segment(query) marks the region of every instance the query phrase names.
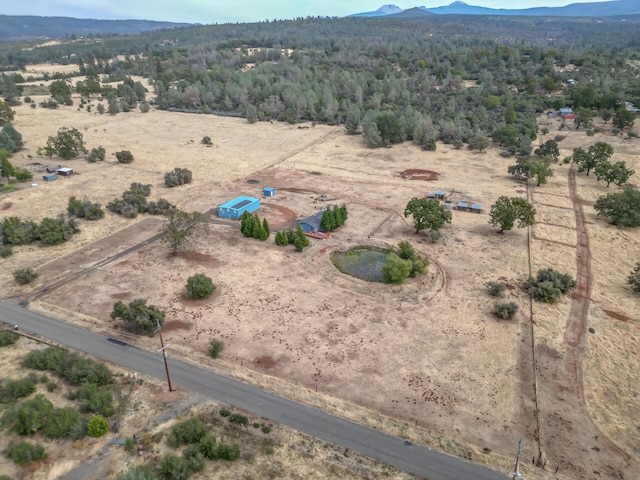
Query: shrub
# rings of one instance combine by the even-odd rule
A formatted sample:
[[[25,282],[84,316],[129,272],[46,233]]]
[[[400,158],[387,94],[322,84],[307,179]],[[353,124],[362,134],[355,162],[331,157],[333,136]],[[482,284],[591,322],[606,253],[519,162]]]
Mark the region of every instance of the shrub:
[[[22,269],[18,269],[13,271],[13,275],[15,282],[21,285],[25,285],[30,283],[34,281],[37,277],[37,273],[31,268],[26,268]]]
[[[105,212],[101,208],[100,204],[93,203],[87,199],[79,200],[74,196],[69,198],[67,210],[69,214],[81,218],[85,218],[88,220],[97,220],[104,217]]]
[[[115,153],[116,158],[119,163],[128,164],[133,162],[134,158],[131,152],[129,151],[124,151],[124,150]]]
[[[272,428],[270,425],[263,425],[261,429],[261,431],[265,434],[269,434],[271,432]]]
[[[486,284],[486,285],[488,289],[488,293],[492,296],[497,297],[501,297],[506,289],[506,284],[502,282],[497,282],[491,281],[487,283]]]
[[[595,132],[593,131],[595,130],[589,129],[587,130],[586,131],[586,135],[589,136],[593,136]]]
[[[69,393],[69,398],[73,400],[78,399],[80,400],[79,405],[80,411],[84,413],[94,413],[108,418],[114,414],[113,397],[109,391],[105,390],[98,390],[97,384],[89,383],[84,385],[75,392]]]
[[[189,297],[196,299],[201,299],[207,297],[212,294],[216,287],[213,283],[211,278],[203,274],[199,273],[188,278],[186,288]]]
[[[507,303],[497,303],[495,306],[495,312],[498,317],[505,320],[512,319],[518,310],[518,305],[514,302]]]
[[[95,163],[98,161],[104,161],[105,157],[105,152],[106,154],[104,147],[100,146],[99,147],[93,148],[90,152],[86,158],[89,163]]]
[[[183,459],[186,461],[188,470],[191,473],[196,473],[202,471],[206,465],[206,459],[204,455],[200,450],[199,445],[195,444],[187,446],[183,452]]]
[[[216,440],[214,436],[209,433],[202,438],[198,444],[199,451],[203,454],[206,459],[211,460],[215,460],[216,450]]]
[[[184,458],[172,453],[167,453],[160,461],[158,467],[158,473],[161,480],[187,480],[190,474],[188,463]]]
[[[219,357],[224,348],[224,343],[222,340],[216,339],[211,339],[209,343],[209,348],[208,350],[210,357],[215,359]]]
[[[185,184],[191,183],[192,179],[192,172],[185,168],[174,168],[174,170],[165,174],[164,179],[166,187],[173,187]]]
[[[24,442],[12,443],[11,442],[3,452],[5,456],[13,461],[17,465],[23,465],[32,462],[40,461],[46,459],[47,455],[42,445],[38,443],[34,444],[22,441]]]
[[[629,276],[627,280],[627,283],[632,286],[632,287],[635,291],[640,292],[640,262],[638,262]]]
[[[222,417],[227,417],[231,415],[231,412],[226,408],[222,408],[219,413]]]
[[[404,260],[394,253],[390,253],[386,257],[385,263],[382,268],[382,275],[385,283],[402,284],[411,272],[413,267],[411,260]]]
[[[248,419],[247,417],[243,415],[238,413],[234,413],[229,416],[229,422],[241,425],[245,425],[248,424]]]
[[[190,418],[174,426],[167,440],[168,444],[173,448],[177,448],[182,445],[199,443],[208,433],[207,429],[198,418]]]
[[[0,245],[0,258],[6,258],[12,255],[13,254],[12,247],[9,245]]]
[[[77,431],[77,424],[82,423],[82,419],[79,413],[73,408],[68,407],[64,408],[59,408],[54,410],[45,418],[42,431],[45,436],[49,438],[64,438],[71,437],[74,431]]]
[[[576,284],[575,280],[568,274],[562,274],[551,269],[539,270],[536,278],[530,278],[527,282],[526,289],[532,296],[534,300],[546,303],[553,303],[563,294],[574,288]]]
[[[20,182],[24,182],[32,179],[33,178],[33,174],[28,170],[27,169],[19,168],[20,169],[16,169],[15,176],[16,179]]]
[[[14,344],[18,340],[19,336],[13,332],[4,330],[6,331],[0,331],[0,347],[8,346]]]
[[[240,449],[239,445],[235,443],[230,445],[229,444],[219,443],[216,447],[215,458],[230,461],[234,461],[238,459],[240,455]]]
[[[127,437],[126,436],[124,445],[123,447],[126,452],[132,452],[135,446],[135,441],[133,437]]]
[[[87,425],[87,430],[89,435],[96,438],[100,437],[104,435],[108,432],[109,426],[107,420],[103,417],[99,415],[94,415],[89,421]]]
[[[8,377],[0,382],[0,403],[9,403],[14,402],[17,400],[28,396],[35,391],[36,385],[35,379],[28,377],[20,379],[14,380]]]

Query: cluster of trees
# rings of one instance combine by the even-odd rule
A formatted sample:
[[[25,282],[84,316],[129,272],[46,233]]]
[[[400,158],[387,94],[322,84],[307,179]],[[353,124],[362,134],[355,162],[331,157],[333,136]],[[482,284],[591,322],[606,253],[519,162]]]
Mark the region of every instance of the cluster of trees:
[[[286,246],[293,243],[296,252],[302,252],[310,243],[308,238],[305,234],[301,226],[299,224],[296,229],[289,229],[278,231],[275,236],[275,244],[279,246]]]
[[[270,229],[266,217],[261,221],[257,214],[252,214],[246,211],[240,216],[241,227],[240,225],[240,230],[243,236],[260,240],[265,241],[270,237]]]
[[[150,335],[159,327],[164,326],[165,313],[153,305],[147,305],[146,299],[136,299],[126,305],[121,301],[115,302],[110,316],[112,320],[120,319],[124,321],[127,328],[132,332],[141,334]]]
[[[534,150],[534,156],[527,153],[519,152],[516,159],[516,164],[508,167],[508,173],[522,180],[535,179],[538,186],[546,183],[548,178],[554,175],[550,165],[552,161],[558,161],[559,149],[556,139],[551,139],[542,144]],[[529,152],[531,148],[529,144]]]
[[[325,209],[321,219],[320,226],[322,230],[327,232],[332,231],[341,226],[346,222],[348,214],[347,212],[346,205],[343,204],[342,206],[337,206],[329,207]]]
[[[191,183],[192,179],[192,172],[185,168],[180,168],[176,167],[173,171],[165,173],[164,180],[166,187],[173,187],[185,184]]]
[[[409,277],[415,277],[426,271],[429,264],[428,259],[419,255],[408,241],[403,241],[398,244],[398,248],[390,248],[387,252],[384,265],[382,267],[382,275],[385,283],[401,284]]]
[[[39,241],[44,245],[57,245],[63,243],[80,231],[77,223],[74,219],[66,220],[62,217],[54,218],[45,217],[38,223],[31,220],[24,220],[18,217],[5,217],[0,223],[0,245],[6,245],[10,246],[25,245]]]
[[[33,178],[33,174],[29,170],[21,168],[17,168],[10,162],[11,152],[6,150],[0,149],[0,178],[6,178],[8,182],[11,182],[11,178],[14,177],[16,181],[22,182],[27,181]]]
[[[605,180],[608,188],[612,181],[615,185],[620,186],[627,182],[635,172],[627,167],[625,162],[621,161],[613,163],[610,160],[614,153],[614,149],[610,144],[603,142],[598,142],[587,149],[586,151],[580,147],[574,148],[573,153],[571,157],[578,167],[578,172],[586,171],[587,177],[592,169],[595,173],[598,181]]]
[[[86,158],[89,163],[95,163],[99,161],[104,161],[105,159],[106,152],[104,148],[105,147],[100,146],[98,147],[92,148],[90,152],[87,156]]]
[[[0,122],[1,127],[0,132],[0,149],[11,153],[12,154],[22,149],[24,144],[22,136],[14,127],[12,123],[4,123]]]
[[[88,220],[97,220],[103,218],[105,214],[99,203],[92,203],[89,199],[85,198],[81,201],[74,196],[70,196],[67,209],[69,215],[79,218],[84,218]]]
[[[149,202],[146,198],[150,195],[151,189],[151,185],[134,182],[127,191],[123,192],[121,198],[110,201],[106,206],[109,211],[119,214],[127,218],[135,218],[140,213],[146,213],[154,215],[166,215],[176,207],[166,200],[161,198],[154,202]]]

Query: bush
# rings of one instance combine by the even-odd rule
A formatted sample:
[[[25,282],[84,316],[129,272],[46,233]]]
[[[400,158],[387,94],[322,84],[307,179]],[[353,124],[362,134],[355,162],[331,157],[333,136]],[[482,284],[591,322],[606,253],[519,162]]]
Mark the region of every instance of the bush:
[[[514,302],[507,303],[497,303],[495,306],[495,312],[498,317],[505,320],[512,319],[515,314],[517,313],[518,309],[518,305]]]
[[[627,280],[627,283],[632,286],[632,287],[635,291],[640,292],[640,262],[638,262],[629,276]]]
[[[158,467],[158,473],[161,480],[187,480],[190,474],[188,462],[183,458],[171,453],[167,453],[160,461]]]
[[[69,393],[69,398],[73,400],[80,399],[79,405],[80,411],[84,413],[94,413],[108,418],[114,414],[113,397],[109,391],[105,390],[98,390],[97,385],[93,383],[89,383],[84,385],[75,392]]]
[[[245,425],[248,424],[248,419],[247,417],[243,415],[238,413],[234,413],[229,416],[229,422],[241,425]]]
[[[210,357],[215,359],[219,357],[224,348],[224,343],[222,340],[216,339],[211,339],[209,343],[209,348],[208,350]]]
[[[13,461],[17,465],[23,465],[32,462],[40,461],[46,459],[47,455],[42,445],[38,443],[34,444],[27,442],[21,442],[15,443],[11,442],[3,452],[5,456]]]
[[[240,448],[238,444],[228,444],[220,443],[216,445],[215,458],[217,459],[221,459],[229,461],[234,461],[238,459],[240,455]]]
[[[29,284],[34,281],[37,277],[37,273],[31,268],[26,268],[22,269],[18,269],[13,271],[13,275],[15,282],[20,285],[24,285]]]
[[[198,448],[205,458],[209,460],[214,460],[216,453],[216,440],[214,436],[209,433],[202,438],[198,444]]]
[[[536,278],[530,278],[527,282],[526,289],[532,296],[534,300],[546,303],[553,303],[563,294],[574,288],[576,284],[575,280],[568,274],[562,274],[551,269],[539,270]]]
[[[413,266],[412,261],[403,259],[394,253],[390,253],[386,257],[385,263],[382,268],[382,275],[385,283],[402,284],[411,273]]]
[[[192,179],[192,172],[185,168],[174,168],[174,170],[165,174],[164,179],[166,187],[173,187],[185,184],[191,183]]]
[[[79,218],[85,218],[88,220],[97,220],[103,218],[105,213],[104,211],[98,203],[93,203],[87,199],[79,200],[74,196],[69,198],[67,210],[69,214]]]
[[[79,430],[78,429],[77,425],[83,422],[79,413],[73,408],[72,407],[54,409],[46,418],[44,422],[42,431],[45,436],[49,438],[65,438],[72,437],[73,433]]]
[[[222,408],[219,413],[222,417],[227,417],[231,415],[231,412],[226,408]]]
[[[10,331],[0,331],[0,347],[2,347],[12,345],[20,338],[19,335],[16,334]]]
[[[120,151],[115,153],[116,158],[119,163],[128,164],[133,162],[134,158],[131,152],[129,151]]]
[[[211,278],[203,274],[199,273],[188,278],[186,288],[189,297],[196,299],[201,299],[207,297],[212,294],[216,287],[213,283]]]
[[[191,473],[196,473],[201,471],[205,468],[206,464],[206,459],[203,453],[201,452],[198,444],[193,444],[186,447],[183,452],[183,459],[186,461],[188,470]]]
[[[263,425],[261,429],[261,431],[265,434],[269,434],[271,432],[272,428],[270,425]]]
[[[167,440],[168,444],[173,448],[177,448],[183,445],[196,444],[200,442],[208,433],[207,429],[198,418],[190,418],[174,426]]]
[[[101,437],[107,433],[109,428],[109,425],[106,419],[99,415],[94,415],[89,421],[87,425],[87,430],[89,435],[95,438]]]
[[[33,174],[28,170],[27,169],[19,168],[20,169],[16,169],[15,176],[16,179],[20,182],[25,182],[32,179],[33,178]]]
[[[0,245],[0,258],[6,258],[12,255],[13,254],[12,247],[9,245]]]
[[[14,380],[8,377],[0,382],[0,403],[11,403],[17,400],[28,396],[35,391],[36,385],[36,380],[33,378],[27,377],[22,379]]]
[[[501,297],[506,289],[506,284],[502,282],[497,282],[491,281],[487,283],[486,284],[486,285],[488,289],[488,293],[492,296],[497,297]]]
[[[104,148],[105,147],[100,146],[92,149],[86,158],[89,163],[95,163],[98,161],[104,161],[106,152]]]

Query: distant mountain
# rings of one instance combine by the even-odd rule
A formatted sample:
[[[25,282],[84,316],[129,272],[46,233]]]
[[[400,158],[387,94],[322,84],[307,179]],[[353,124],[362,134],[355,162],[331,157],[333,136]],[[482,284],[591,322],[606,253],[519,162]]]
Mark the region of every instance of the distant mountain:
[[[41,39],[59,39],[92,35],[112,34],[127,35],[162,29],[171,29],[190,26],[193,24],[139,20],[106,20],[80,19],[65,17],[12,16],[0,15],[0,41],[13,41],[40,38]]]
[[[413,8],[404,10],[398,13],[388,15],[388,17],[395,18],[414,18],[431,17],[435,16],[435,14],[426,9],[419,7],[415,7]]]
[[[377,10],[370,12],[366,12],[349,15],[349,17],[375,17],[391,15],[401,13],[405,10],[395,5],[384,5]]]
[[[522,9],[495,9],[471,5],[461,1],[456,1],[447,6],[429,8],[422,6],[417,9],[427,12],[443,15],[455,14],[460,15],[485,15],[508,16],[538,16],[561,17],[595,17],[618,16],[640,14],[640,0],[612,0],[592,3],[575,3],[562,7],[541,7]],[[394,5],[386,5],[375,12],[355,14],[350,16],[378,17],[391,15],[395,18],[405,11]],[[394,13],[381,13],[382,9]],[[413,14],[409,14],[413,19],[417,16]],[[406,11],[415,11],[416,7]]]

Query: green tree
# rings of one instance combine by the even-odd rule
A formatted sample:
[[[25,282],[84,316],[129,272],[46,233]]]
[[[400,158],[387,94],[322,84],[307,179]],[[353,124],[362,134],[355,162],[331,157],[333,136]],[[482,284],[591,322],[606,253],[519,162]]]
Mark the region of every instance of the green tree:
[[[594,112],[589,108],[578,107],[575,113],[576,117],[574,120],[574,122],[576,129],[580,129],[580,127],[589,128],[593,127]]]
[[[43,394],[39,393],[32,398],[25,400],[14,407],[10,409],[5,410],[2,416],[2,425],[10,425],[10,430],[20,435],[33,435],[41,429],[45,419],[53,410],[53,405]]]
[[[87,161],[90,163],[95,163],[98,161],[104,161],[106,152],[104,148],[105,147],[100,146],[99,147],[93,148],[87,157]]]
[[[522,198],[514,197],[500,196],[492,206],[490,212],[490,224],[499,227],[499,234],[512,229],[516,221],[518,222],[518,227],[523,228],[533,224],[536,212],[533,206],[528,202]]]
[[[107,420],[103,417],[99,415],[94,415],[89,421],[87,425],[87,430],[89,435],[96,438],[100,437],[104,435],[108,432],[109,426]]]
[[[588,176],[590,172],[598,163],[594,157],[591,154],[580,147],[578,147],[573,149],[572,160],[578,165],[577,171],[580,172],[586,171]]]
[[[541,145],[536,150],[535,148],[534,154],[538,157],[543,157],[550,156],[554,161],[558,161],[559,154],[560,154],[557,141],[552,139],[547,141]]]
[[[38,226],[37,231],[37,236],[44,245],[57,245],[65,242],[80,231],[77,223],[73,218],[65,222],[64,219],[58,218],[56,219],[45,217]]]
[[[491,137],[493,142],[501,146],[507,147],[511,146],[516,147],[520,144],[518,128],[514,125],[504,125],[497,128],[491,133]]]
[[[155,306],[146,304],[146,300],[142,299],[136,299],[127,306],[120,301],[114,303],[113,310],[110,315],[113,320],[121,318],[132,332],[150,334],[155,331],[158,325],[162,326],[164,323],[165,313],[160,310]]]
[[[612,182],[618,186],[620,186],[628,181],[628,179],[636,172],[633,170],[628,168],[625,162],[621,161],[613,163],[606,161],[599,163],[595,168],[595,173],[598,180],[604,179],[607,183],[608,188],[611,182]]]
[[[638,262],[634,267],[627,280],[627,283],[632,286],[632,287],[636,292],[640,292],[640,262]]]
[[[177,424],[173,427],[167,439],[167,443],[174,448],[178,448],[185,445],[198,443],[207,436],[208,430],[199,418],[195,417],[192,417]]]
[[[553,171],[550,165],[550,161],[547,159],[541,159],[539,160],[532,160],[530,164],[530,170],[529,170],[531,177],[536,179],[537,186],[547,183],[547,179],[553,175]]]
[[[295,233],[293,242],[296,252],[302,252],[304,248],[309,245],[309,240],[305,234],[301,226],[298,225]]]
[[[611,193],[601,197],[594,203],[594,208],[600,216],[604,216],[610,219],[612,224],[628,227],[636,227],[640,226],[640,191],[626,187],[622,193]]]
[[[445,223],[451,223],[451,212],[448,210],[436,200],[432,199],[414,197],[408,203],[405,209],[404,214],[405,218],[412,215],[416,233],[428,228],[434,231],[439,231]]]
[[[71,92],[72,94],[71,88],[66,81],[62,80],[56,80],[51,83],[49,88],[51,96],[55,99],[60,99],[64,102],[71,99]]]
[[[361,118],[361,114],[360,107],[355,104],[351,104],[347,113],[345,123],[345,130],[347,134],[354,135],[358,133],[360,126]]]
[[[219,357],[224,348],[224,342],[221,340],[211,338],[209,344],[208,352],[210,356],[210,357],[215,359]]]
[[[626,110],[623,106],[615,111],[613,118],[613,125],[621,130],[628,128],[632,128],[634,124],[636,115],[633,111]]]
[[[201,273],[198,273],[188,278],[186,286],[187,293],[191,298],[200,299],[207,297],[213,293],[216,287],[213,283],[211,278]]]
[[[0,132],[0,149],[4,149],[14,153],[22,149],[24,144],[22,136],[14,127],[12,123],[6,123],[2,128]]]
[[[593,145],[588,149],[589,154],[595,159],[596,164],[609,160],[613,156],[614,152],[613,147],[609,144],[605,142],[600,141]]]
[[[198,212],[187,212],[171,207],[165,216],[165,220],[163,228],[161,231],[161,238],[171,249],[172,253],[176,254],[179,248],[185,244],[189,238],[202,234],[208,231],[209,225],[204,215]]]
[[[8,182],[10,177],[14,176],[16,172],[14,166],[9,160],[12,153],[6,150],[0,149],[0,177],[6,178]]]
[[[417,276],[425,271],[429,264],[428,259],[419,255],[408,241],[401,241],[398,245],[398,249],[392,253],[397,254],[399,258],[411,261],[412,267],[409,275],[413,277]]]
[[[15,112],[11,109],[11,105],[5,101],[0,99],[0,126],[4,125],[7,123],[12,122],[15,116]]]
[[[51,153],[55,154],[61,158],[66,160],[74,158],[78,156],[82,153],[86,153],[85,143],[81,132],[74,128],[63,127],[58,130],[57,135],[48,137],[45,151]]]
[[[384,265],[382,267],[382,275],[385,283],[391,283],[398,284],[403,283],[410,274],[413,266],[411,260],[407,260],[400,258],[396,253],[391,253],[386,256]]]

